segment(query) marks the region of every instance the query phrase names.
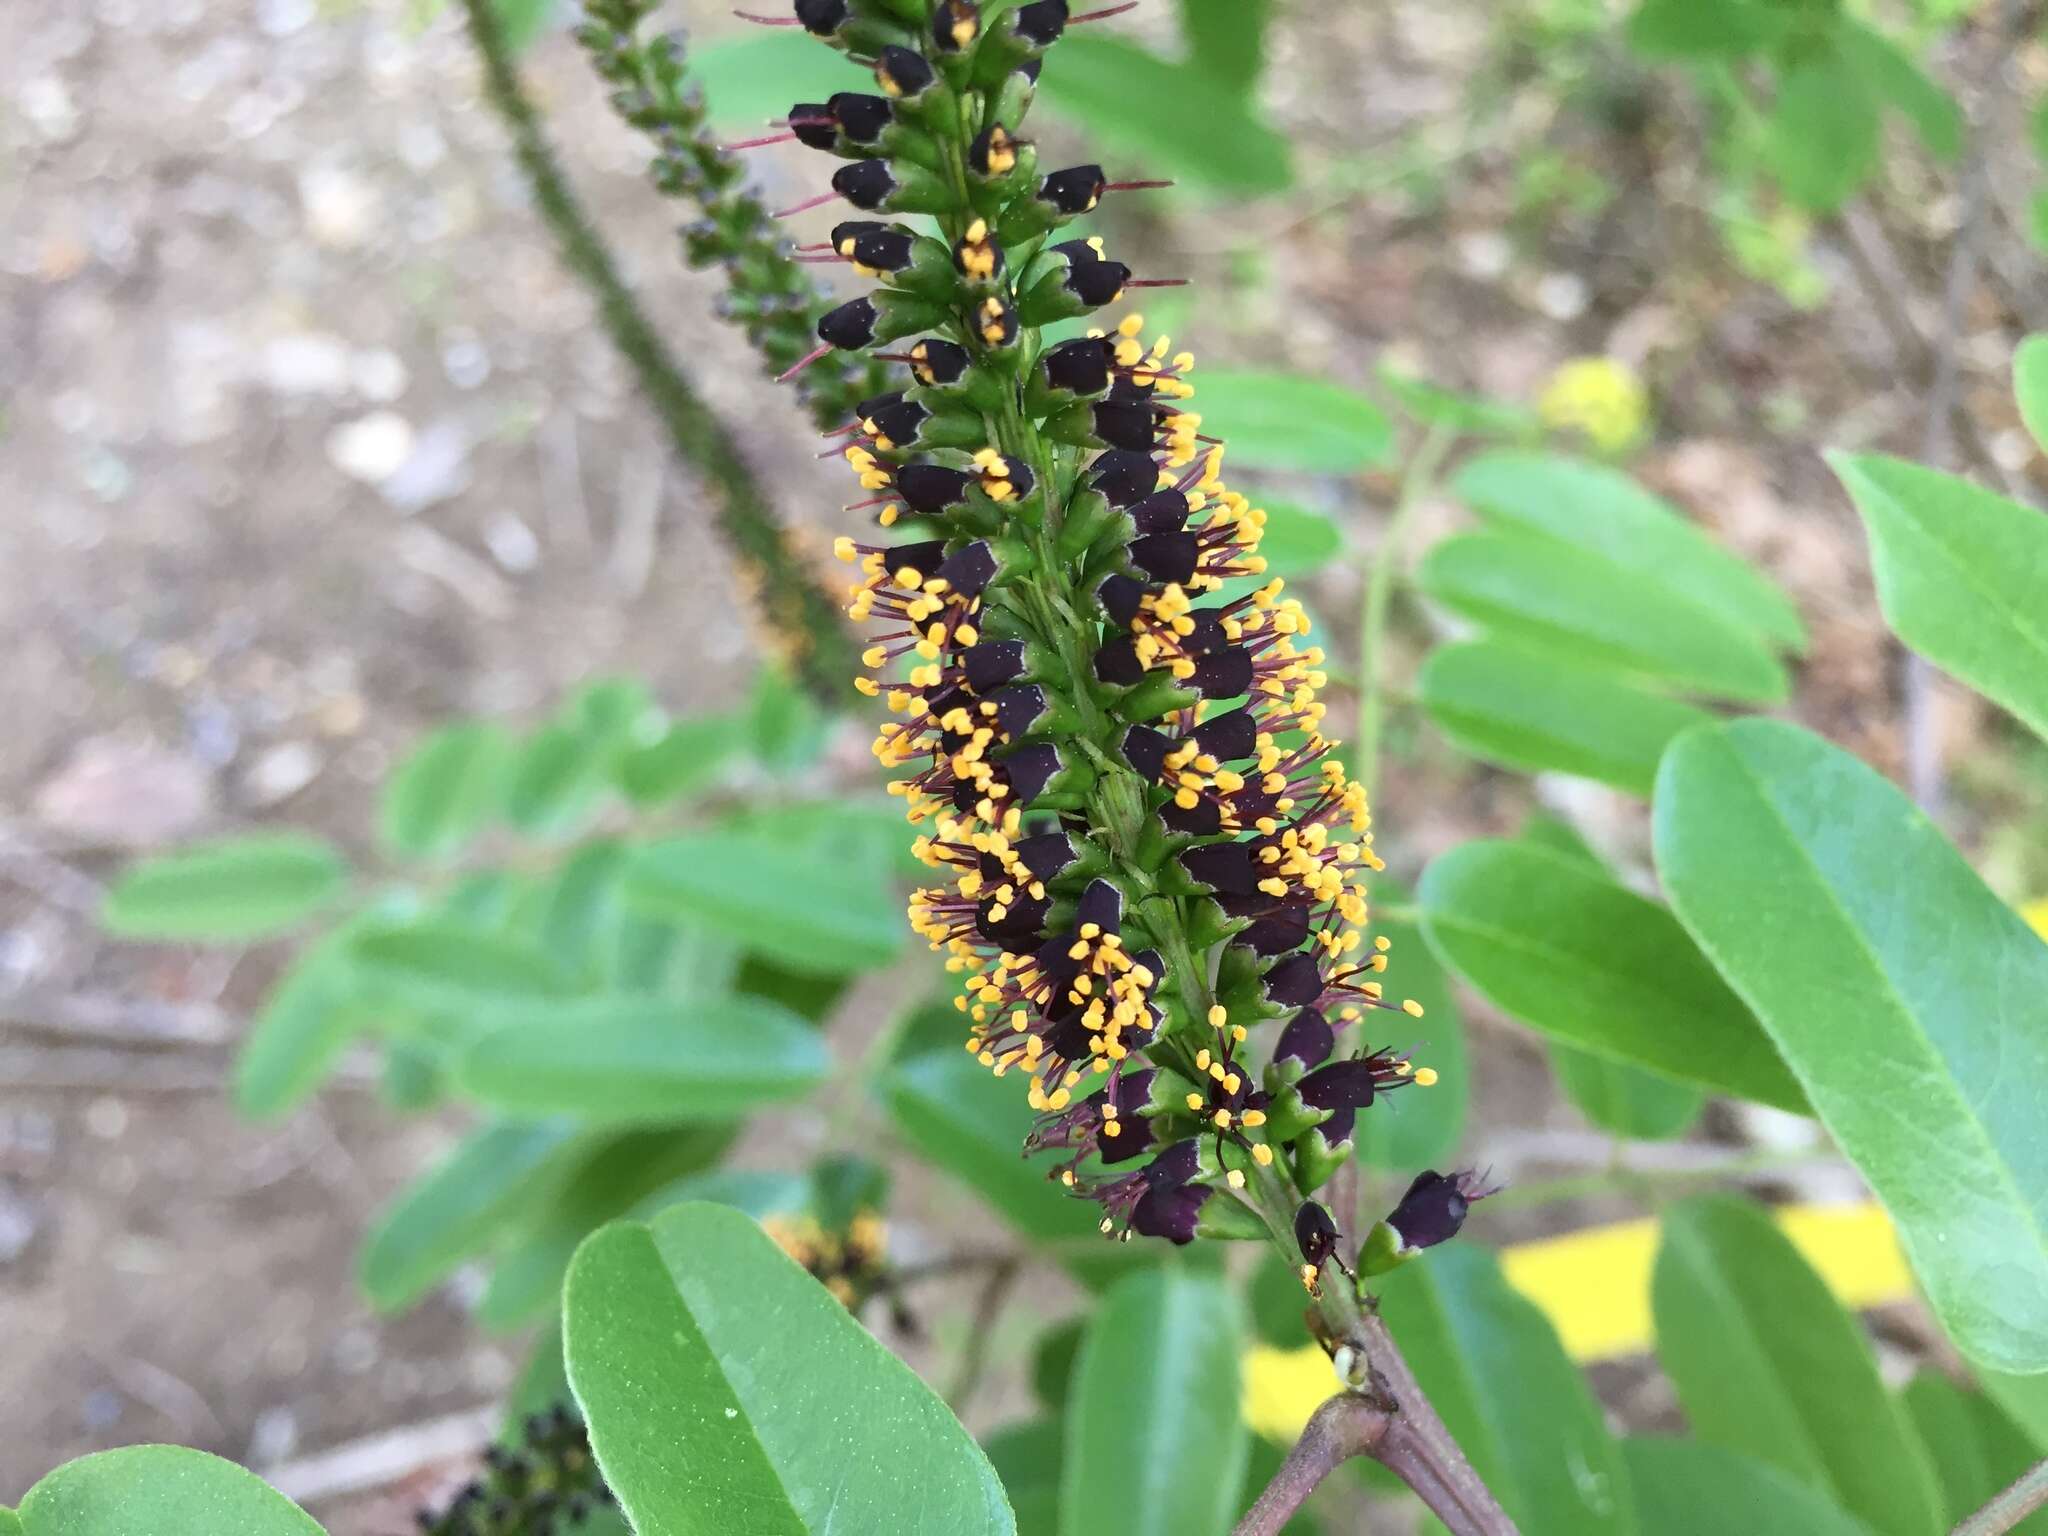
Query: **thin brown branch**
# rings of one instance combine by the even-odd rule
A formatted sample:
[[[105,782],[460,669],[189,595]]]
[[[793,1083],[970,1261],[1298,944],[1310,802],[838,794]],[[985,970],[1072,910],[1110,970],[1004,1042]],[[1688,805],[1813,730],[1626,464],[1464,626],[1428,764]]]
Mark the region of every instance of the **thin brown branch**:
[[[1335,1468],[1355,1456],[1370,1456],[1392,1471],[1455,1536],[1517,1536],[1517,1529],[1452,1439],[1379,1317],[1368,1313],[1362,1325],[1372,1363],[1366,1388],[1333,1396],[1316,1411],[1273,1479],[1234,1529],[1233,1536],[1270,1536],[1280,1531]]]
[[[1396,1416],[1364,1394],[1346,1392],[1332,1397],[1318,1408],[1264,1491],[1234,1528],[1234,1536],[1271,1536],[1280,1531],[1327,1477],[1343,1462],[1360,1455],[1375,1455]]]
[[[968,1405],[986,1374],[995,1326],[1008,1301],[1023,1268],[1022,1256],[1013,1256],[991,1268],[979,1292],[970,1329],[947,1401],[956,1417],[964,1417]]]
[[[2029,1515],[2048,1506],[2048,1459],[2043,1459],[1980,1509],[1955,1527],[1952,1536],[1999,1536],[2011,1530]]]

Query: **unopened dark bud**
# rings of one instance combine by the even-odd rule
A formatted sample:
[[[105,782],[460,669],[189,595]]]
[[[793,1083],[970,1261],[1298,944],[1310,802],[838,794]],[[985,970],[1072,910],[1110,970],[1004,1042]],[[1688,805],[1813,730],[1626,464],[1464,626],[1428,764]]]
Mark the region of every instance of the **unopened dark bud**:
[[[1070,8],[1066,0],[1034,0],[1013,12],[1013,26],[1017,35],[1033,46],[1042,49],[1048,47],[1062,35],[1070,14]]]
[[[1315,1007],[1302,1007],[1282,1031],[1275,1046],[1273,1059],[1276,1064],[1292,1061],[1312,1070],[1327,1060],[1335,1045],[1335,1034],[1325,1016]]]
[[[905,465],[896,474],[896,488],[912,511],[931,516],[964,505],[969,487],[976,483],[978,477],[975,473],[927,463]]]
[[[875,74],[884,95],[898,99],[915,99],[933,84],[936,78],[932,65],[917,52],[898,46],[891,46],[882,50],[876,61]]]
[[[836,145],[839,125],[830,107],[823,103],[807,103],[799,102],[791,108],[787,119],[799,142],[809,147],[823,151],[832,151]]]
[[[865,211],[872,211],[881,207],[896,189],[897,182],[887,162],[880,160],[862,160],[843,166],[834,173],[831,182],[833,189],[855,206]]]
[[[1130,276],[1130,269],[1122,263],[1106,258],[1095,240],[1075,240],[1052,247],[1053,253],[1066,258],[1068,266],[1062,284],[1074,298],[1091,309],[1112,303],[1121,295]]]
[[[1144,449],[1111,451],[1099,455],[1089,467],[1091,488],[1097,490],[1116,508],[1129,508],[1158,487],[1159,467],[1149,454],[1149,440]]]
[[[834,37],[850,16],[849,0],[795,0],[795,13],[805,29],[819,37]]]
[[[1110,385],[1111,344],[1105,337],[1075,339],[1060,343],[1047,350],[1043,356],[1042,364],[1047,382],[1052,388],[1090,397],[1105,393]]]
[[[817,334],[821,340],[841,350],[860,350],[873,343],[878,315],[873,299],[865,296],[848,302],[826,312],[817,323]]]
[[[908,354],[912,371],[920,383],[927,387],[941,387],[959,382],[966,374],[971,364],[971,355],[957,343],[938,339],[924,339],[915,344]]]
[[[1053,173],[1042,180],[1038,197],[1063,215],[1071,217],[1090,212],[1099,204],[1107,185],[1101,165],[1090,164],[1070,168]]]
[[[832,96],[828,103],[829,111],[847,140],[862,147],[874,145],[894,119],[893,106],[887,98],[869,93],[841,92]]]
[[[915,237],[909,230],[896,226],[883,226],[865,232],[853,240],[850,251],[842,248],[842,254],[849,255],[855,266],[869,274],[894,274],[910,267],[914,253]]]
[[[1298,1209],[1294,1224],[1294,1231],[1299,1249],[1305,1262],[1317,1269],[1336,1251],[1338,1231],[1328,1211],[1316,1201],[1307,1201]]]

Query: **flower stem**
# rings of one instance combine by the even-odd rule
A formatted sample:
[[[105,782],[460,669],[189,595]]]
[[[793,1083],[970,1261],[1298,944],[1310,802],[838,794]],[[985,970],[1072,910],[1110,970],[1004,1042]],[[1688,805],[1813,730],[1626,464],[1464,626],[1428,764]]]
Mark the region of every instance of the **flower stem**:
[[[2048,1458],[2031,1468],[1979,1510],[1955,1526],[1952,1536],[1998,1536],[2011,1530],[2030,1514],[2048,1506]]]
[[[1361,769],[1360,779],[1370,791],[1377,795],[1384,679],[1381,657],[1394,572],[1413,517],[1433,487],[1444,460],[1457,438],[1453,429],[1440,425],[1431,427],[1404,472],[1396,502],[1370,572],[1361,612],[1360,671],[1361,691],[1356,751]]]
[[[1272,1504],[1280,1517],[1268,1524],[1251,1523],[1276,1493],[1272,1486],[1238,1526],[1235,1536],[1253,1536],[1280,1529],[1286,1518],[1338,1461],[1352,1455],[1370,1455],[1394,1472],[1456,1536],[1516,1536],[1516,1528],[1449,1433],[1370,1300],[1362,1300],[1351,1277],[1326,1262],[1316,1303],[1326,1348],[1349,1347],[1355,1360],[1349,1379],[1353,1389],[1326,1403],[1303,1435],[1308,1448],[1299,1443],[1274,1481],[1284,1495],[1299,1488],[1291,1504]],[[1301,1257],[1292,1234],[1292,1209],[1298,1200],[1276,1168],[1258,1168],[1247,1194],[1266,1224],[1283,1259],[1293,1268]],[[1359,1442],[1323,1465],[1333,1445],[1346,1443],[1345,1436]],[[1326,1409],[1332,1417],[1318,1427]]]

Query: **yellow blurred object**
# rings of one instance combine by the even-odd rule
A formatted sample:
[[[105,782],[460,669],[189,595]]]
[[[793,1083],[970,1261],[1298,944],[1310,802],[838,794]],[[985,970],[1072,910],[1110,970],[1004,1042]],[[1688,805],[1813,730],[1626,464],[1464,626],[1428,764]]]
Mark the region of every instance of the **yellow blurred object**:
[[[1246,1352],[1241,1363],[1243,1388],[1242,1412],[1245,1422],[1257,1434],[1276,1443],[1288,1444],[1297,1438],[1316,1408],[1340,1389],[1330,1358],[1317,1344],[1288,1349],[1259,1344]]]
[[[1657,1221],[1645,1218],[1602,1226],[1508,1247],[1499,1254],[1505,1278],[1547,1314],[1569,1354],[1581,1363],[1648,1351],[1653,1341],[1649,1286],[1657,1243]],[[1912,1279],[1887,1214],[1875,1201],[1850,1204],[1788,1206],[1773,1212],[1777,1223],[1846,1307],[1859,1310],[1912,1297]],[[1311,1344],[1291,1351],[1258,1345],[1243,1357],[1244,1418],[1256,1432],[1282,1444],[1294,1440],[1316,1407],[1335,1390],[1330,1364],[1320,1347]]]
[[[1538,407],[1542,420],[1554,429],[1578,431],[1601,453],[1615,454],[1632,445],[1649,425],[1649,397],[1637,375],[1624,364],[1611,358],[1590,356],[1569,360],[1555,371],[1539,396]]]
[[[2022,916],[2044,939],[2048,939],[2048,896],[2025,903],[2019,909]]]

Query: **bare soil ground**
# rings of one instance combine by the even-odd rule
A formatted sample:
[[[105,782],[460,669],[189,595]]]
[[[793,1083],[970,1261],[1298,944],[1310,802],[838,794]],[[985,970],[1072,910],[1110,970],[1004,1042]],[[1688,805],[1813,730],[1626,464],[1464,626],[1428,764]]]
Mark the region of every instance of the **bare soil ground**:
[[[449,1293],[397,1320],[372,1317],[351,1279],[357,1241],[376,1206],[455,1132],[455,1120],[396,1117],[357,1079],[280,1126],[243,1124],[218,1091],[234,1036],[279,961],[107,946],[91,922],[99,883],[131,853],[254,822],[312,825],[361,850],[383,768],[424,727],[459,711],[538,713],[588,675],[639,674],[677,711],[726,702],[743,688],[744,621],[689,467],[673,462],[529,210],[452,17],[413,29],[399,0],[14,0],[0,57],[0,831],[0,1503],[63,1457],[139,1439],[176,1439],[262,1465],[489,1402],[516,1366],[516,1343],[479,1336]],[[1550,113],[1541,89],[1478,132],[1460,85],[1501,48],[1494,5],[1301,3],[1281,23],[1271,97],[1308,170],[1300,192],[1255,209],[1176,207],[1128,222],[1149,271],[1188,272],[1210,289],[1189,340],[1211,357],[1290,364],[1359,382],[1388,348],[1442,380],[1527,401],[1558,361],[1589,351],[1628,356],[1655,387],[1661,434],[1639,468],[1795,592],[1815,634],[1797,712],[1889,769],[1899,760],[1887,657],[1852,516],[1815,455],[1817,443],[1914,445],[1923,364],[1860,298],[1838,233],[1818,253],[1836,297],[1810,314],[1733,275],[1695,212],[1704,193],[1682,115]],[[570,169],[693,373],[798,520],[827,527],[842,493],[738,340],[707,315],[709,284],[672,261],[672,212],[642,188],[639,146],[611,120],[576,48],[556,33],[529,60]],[[1411,746],[1379,795],[1385,851],[1408,871],[1457,838],[1514,825],[1527,792],[1400,730]],[[1538,1169],[1532,1136],[1577,1130],[1534,1054],[1504,1027],[1481,1027],[1477,1158]],[[2007,473],[2026,470],[1999,369],[2034,288],[1992,284],[1965,316],[1966,401]],[[1600,213],[1531,218],[1517,208],[1511,161],[1529,143],[1555,148],[1612,192]],[[1970,700],[1944,692],[1942,722],[1955,757],[1987,762],[1960,824],[2026,808]],[[1931,332],[1936,274],[1920,245],[1954,213],[1937,195],[1895,245],[1922,294],[1905,301],[1906,325]],[[1389,486],[1321,486],[1359,552],[1373,546]],[[1641,844],[1637,813],[1601,796],[1573,807],[1623,853]],[[334,1521],[342,1535],[400,1530],[409,1490]],[[1431,174],[1359,192],[1345,165],[1422,164]],[[941,1234],[960,1204],[913,1185],[909,1219]],[[1362,560],[1320,583],[1327,612],[1354,611]],[[767,156],[764,176],[807,191],[815,168]],[[1633,113],[1644,85],[1607,60]],[[723,6],[683,8],[718,27]]]

